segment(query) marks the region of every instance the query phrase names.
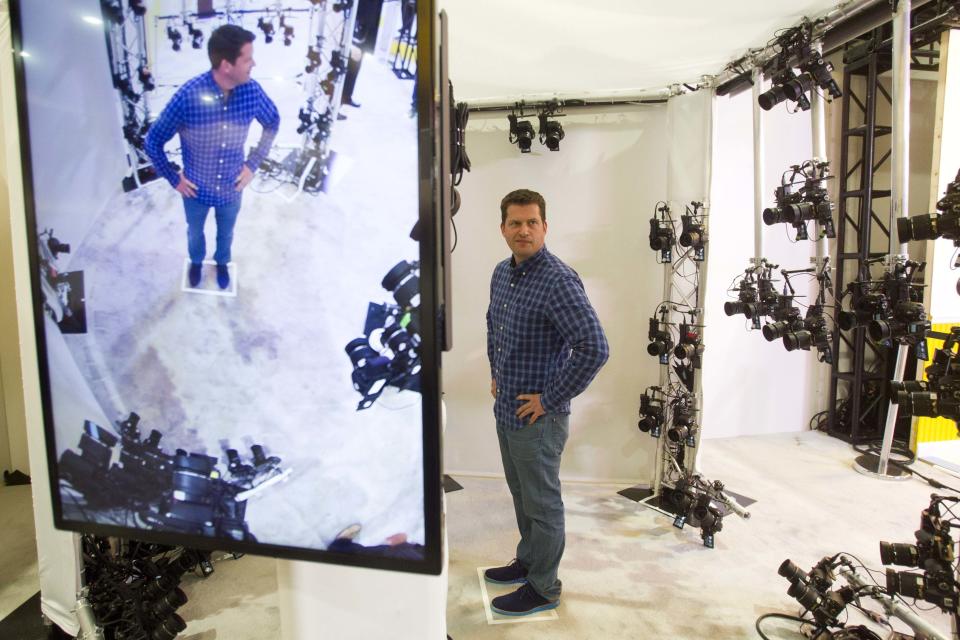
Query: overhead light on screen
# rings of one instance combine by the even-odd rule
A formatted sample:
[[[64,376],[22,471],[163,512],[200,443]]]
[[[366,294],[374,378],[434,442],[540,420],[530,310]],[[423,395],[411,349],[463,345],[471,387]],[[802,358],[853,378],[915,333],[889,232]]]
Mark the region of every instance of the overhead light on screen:
[[[97,26],[101,26],[104,24],[102,19],[87,15],[81,17],[83,21],[89,24]]]

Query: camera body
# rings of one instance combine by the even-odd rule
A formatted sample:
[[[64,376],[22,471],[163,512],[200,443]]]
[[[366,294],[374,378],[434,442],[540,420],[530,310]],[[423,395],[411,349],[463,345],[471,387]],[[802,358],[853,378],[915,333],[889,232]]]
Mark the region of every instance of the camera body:
[[[923,305],[923,285],[912,281],[914,276],[923,270],[926,263],[907,260],[900,260],[878,280],[870,279],[867,263],[862,266],[860,280],[848,284],[847,293],[851,295],[850,311],[841,311],[838,315],[838,323],[841,329],[848,330],[866,325],[868,334],[873,341],[889,346],[895,343],[914,347],[917,358],[925,361],[927,357],[926,336],[931,326]]]
[[[670,209],[665,203],[663,206],[657,208],[655,214],[649,221],[650,226],[649,239],[649,245],[652,250],[659,252],[658,263],[670,263],[672,260],[672,251],[676,241],[675,233],[672,221],[669,216]]]
[[[932,364],[926,368],[927,381],[892,382],[890,386],[891,400],[900,406],[901,411],[909,415],[932,417],[943,417],[956,422],[960,421],[960,355],[957,350],[960,345],[960,327],[954,327],[942,347],[935,351]]]
[[[952,241],[955,246],[960,246],[960,171],[957,176],[947,187],[944,197],[936,203],[937,213],[908,217],[897,218],[897,229],[900,242],[904,243],[913,240],[932,240],[944,238]]]
[[[650,343],[646,349],[649,355],[658,357],[660,364],[668,364],[669,360],[669,355],[675,345],[670,331],[667,324],[654,317],[649,318],[648,339]]]
[[[809,307],[800,327],[795,330],[786,332],[783,336],[783,345],[787,351],[816,349],[818,353],[818,359],[822,362],[832,364],[832,355],[831,334],[827,324],[822,305],[817,304]]]
[[[677,359],[684,360],[689,360],[694,369],[699,369],[702,367],[702,356],[704,352],[704,347],[700,333],[697,327],[686,323],[681,323],[680,328],[680,341],[674,349],[674,355]]]
[[[662,429],[664,422],[664,404],[660,387],[649,387],[641,397],[638,427],[641,432],[648,433],[655,438],[659,438],[662,433]]]
[[[896,594],[906,597],[922,599],[941,608],[944,612],[954,614],[960,602],[960,592],[954,579],[953,566],[955,559],[955,543],[950,533],[951,523],[943,521],[940,512],[940,503],[944,498],[934,494],[927,509],[922,511],[920,529],[915,532],[916,545],[897,543],[880,542],[880,556],[883,564],[920,568],[924,570],[922,574],[906,571],[886,570],[886,588],[891,595]]]
[[[802,164],[793,166],[784,174],[780,186],[775,189],[776,207],[766,208],[763,212],[763,222],[769,226],[781,223],[788,224],[796,228],[796,240],[805,240],[810,238],[806,223],[813,220],[822,230],[817,237],[836,238],[836,233],[832,215],[833,207],[826,188],[826,180],[829,176],[829,162],[813,159]]]

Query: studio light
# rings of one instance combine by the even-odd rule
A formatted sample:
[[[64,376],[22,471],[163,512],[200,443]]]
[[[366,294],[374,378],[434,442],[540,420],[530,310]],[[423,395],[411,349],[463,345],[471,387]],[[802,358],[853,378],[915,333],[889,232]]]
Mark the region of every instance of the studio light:
[[[279,24],[282,32],[283,33],[284,43],[285,46],[291,46],[294,36],[294,28],[286,23],[286,16],[281,16]]]
[[[549,114],[545,112],[539,115],[539,136],[540,142],[546,146],[551,151],[559,151],[560,141],[564,138],[565,133],[559,121],[549,119]]]
[[[321,64],[321,57],[320,50],[316,47],[310,46],[307,53],[308,62],[305,68],[305,73],[313,73],[318,69]]]
[[[202,31],[192,25],[194,24],[187,22],[186,27],[191,38],[191,45],[193,49],[199,49],[202,47],[204,39],[204,35]]]
[[[275,31],[272,21],[261,16],[258,20],[257,27],[264,35],[265,44],[269,44],[273,42]]]
[[[145,92],[154,90],[156,86],[154,78],[148,66],[142,64],[138,69],[138,77]]]
[[[180,51],[183,37],[179,30],[173,27],[168,25],[167,30],[167,36],[171,43],[172,49],[175,51]]]
[[[509,140],[511,144],[517,144],[522,153],[529,153],[535,133],[533,126],[528,120],[519,120],[515,114],[510,114],[508,118],[510,125],[510,129]]]

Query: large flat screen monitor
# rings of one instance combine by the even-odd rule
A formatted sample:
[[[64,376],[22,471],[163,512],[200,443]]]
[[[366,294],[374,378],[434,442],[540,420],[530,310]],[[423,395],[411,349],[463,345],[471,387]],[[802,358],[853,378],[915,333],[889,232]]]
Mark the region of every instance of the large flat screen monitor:
[[[425,573],[440,571],[440,492],[437,159],[437,61],[432,1],[330,0],[77,0],[58,4],[20,0],[11,4],[38,350],[55,525],[62,529],[164,543]],[[419,243],[409,234],[419,220]]]

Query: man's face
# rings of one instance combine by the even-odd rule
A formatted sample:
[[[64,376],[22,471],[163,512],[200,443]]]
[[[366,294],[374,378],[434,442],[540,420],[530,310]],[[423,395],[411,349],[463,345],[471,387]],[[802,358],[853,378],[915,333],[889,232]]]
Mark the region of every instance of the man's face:
[[[506,219],[501,225],[501,232],[513,254],[516,262],[519,263],[536,254],[544,244],[545,237],[547,230],[547,224],[541,220],[539,204],[533,203],[524,205],[512,204],[507,207]]]
[[[253,56],[253,47],[252,43],[247,43],[242,46],[239,55],[232,65],[227,59],[221,63],[221,68],[225,76],[228,77],[235,86],[241,85],[249,81],[252,69],[256,65]]]

